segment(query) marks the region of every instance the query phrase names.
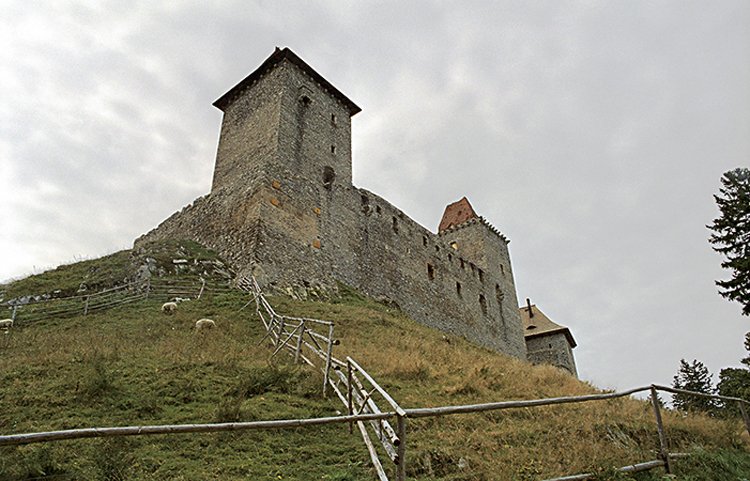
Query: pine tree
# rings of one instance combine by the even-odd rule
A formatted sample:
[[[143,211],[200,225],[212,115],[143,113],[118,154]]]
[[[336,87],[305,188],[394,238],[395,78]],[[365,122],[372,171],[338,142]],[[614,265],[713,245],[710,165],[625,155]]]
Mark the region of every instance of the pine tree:
[[[720,395],[730,397],[738,397],[750,401],[750,370],[746,368],[725,368],[720,371],[719,378],[719,382],[717,385],[717,390]],[[741,363],[750,368],[750,333],[746,333],[744,345],[749,355],[742,359]],[[736,402],[726,401],[723,405],[728,412],[736,414],[738,410]]]
[[[716,391],[712,384],[711,375],[708,369],[702,362],[695,360],[690,364],[682,358],[678,372],[674,377],[672,387],[706,394],[715,394]],[[699,411],[711,413],[715,412],[719,405],[716,399],[686,394],[680,394],[678,393],[673,395],[672,403],[674,408],[685,411]]]
[[[743,315],[750,316],[750,168],[738,168],[724,173],[721,179],[723,186],[720,190],[720,194],[714,196],[721,215],[706,227],[714,232],[708,238],[714,250],[724,256],[724,260],[721,264],[722,268],[729,269],[731,273],[731,279],[716,281],[721,296],[741,304]]]

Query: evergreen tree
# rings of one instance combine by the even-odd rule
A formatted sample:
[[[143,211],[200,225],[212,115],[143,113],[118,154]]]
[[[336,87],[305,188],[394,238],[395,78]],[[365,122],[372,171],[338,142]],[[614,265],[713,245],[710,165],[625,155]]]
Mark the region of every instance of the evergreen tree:
[[[750,168],[738,168],[724,173],[721,179],[723,186],[720,190],[720,194],[714,197],[721,214],[707,227],[713,232],[708,239],[715,250],[724,256],[724,260],[721,264],[722,268],[729,269],[732,277],[728,280],[716,281],[721,296],[741,304],[743,315],[750,315]]]
[[[702,362],[695,360],[690,364],[682,358],[678,372],[674,377],[672,387],[679,389],[687,390],[705,394],[716,394],[716,391],[712,384],[711,375],[708,369]],[[716,399],[699,396],[678,393],[673,395],[672,403],[674,408],[685,411],[699,411],[711,413],[715,412],[719,405]]]
[[[736,397],[742,398],[750,401],[750,370],[745,368],[725,368],[720,371],[717,387],[719,394],[723,396]],[[745,335],[745,347],[749,355],[742,359],[741,363],[746,366],[750,367],[750,332]],[[735,414],[739,411],[735,402],[728,401],[724,403],[726,409],[730,412]]]

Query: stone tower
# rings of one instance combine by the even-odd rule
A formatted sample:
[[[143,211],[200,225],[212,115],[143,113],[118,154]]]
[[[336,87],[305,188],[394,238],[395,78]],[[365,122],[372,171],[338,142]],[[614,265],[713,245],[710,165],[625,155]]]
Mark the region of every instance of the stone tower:
[[[476,269],[481,277],[486,277],[491,272],[494,281],[483,293],[485,304],[496,311],[488,315],[500,323],[500,329],[504,336],[512,335],[509,326],[518,325],[521,321],[517,308],[516,289],[511,264],[507,238],[481,216],[477,215],[467,198],[465,197],[448,205],[445,210],[438,229],[439,236],[458,254],[467,259],[471,259],[469,269]]]

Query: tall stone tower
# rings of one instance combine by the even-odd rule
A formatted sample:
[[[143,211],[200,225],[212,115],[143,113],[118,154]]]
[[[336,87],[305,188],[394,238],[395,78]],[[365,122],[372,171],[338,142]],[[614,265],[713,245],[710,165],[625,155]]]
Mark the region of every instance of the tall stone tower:
[[[512,330],[507,327],[518,325],[521,321],[517,306],[516,291],[508,247],[509,240],[482,217],[477,215],[467,198],[464,197],[458,201],[448,205],[445,210],[438,229],[439,236],[459,255],[471,260],[470,269],[477,269],[483,278],[489,271],[494,279],[494,283],[488,287],[488,296],[492,299],[485,299],[486,304],[497,311],[491,315],[501,323],[500,329],[504,336],[508,336]]]

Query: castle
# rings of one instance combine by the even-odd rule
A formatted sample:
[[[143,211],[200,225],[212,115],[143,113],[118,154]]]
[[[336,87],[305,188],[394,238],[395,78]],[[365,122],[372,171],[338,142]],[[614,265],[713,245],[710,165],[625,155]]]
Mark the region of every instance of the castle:
[[[436,235],[379,196],[352,184],[351,118],[361,109],[289,49],[277,49],[258,68],[213,104],[224,112],[211,191],[170,217],[153,230],[136,240],[135,244],[166,238],[191,238],[217,251],[240,272],[255,275],[263,287],[302,297],[318,295],[335,289],[340,281],[378,299],[393,303],[422,324],[463,337],[479,345],[527,360],[527,348],[506,237],[474,211],[466,197],[447,206]],[[575,374],[572,352],[566,365],[559,364]]]

